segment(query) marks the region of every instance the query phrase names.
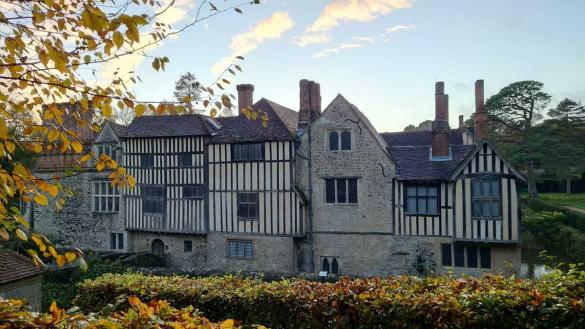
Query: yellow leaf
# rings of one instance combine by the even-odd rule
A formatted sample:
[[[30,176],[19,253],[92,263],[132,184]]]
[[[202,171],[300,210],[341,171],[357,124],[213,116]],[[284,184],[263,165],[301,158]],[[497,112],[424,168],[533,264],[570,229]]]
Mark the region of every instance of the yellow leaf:
[[[90,153],[85,155],[80,159],[81,164],[82,163],[84,163],[90,160],[92,156],[92,154]]]
[[[39,194],[35,196],[34,201],[40,205],[45,206],[49,205],[48,204],[48,200],[47,197],[43,194]]]
[[[4,240],[8,241],[9,239],[9,235],[7,231],[3,228],[0,228],[0,237]]]
[[[69,251],[65,253],[65,257],[68,263],[69,261],[69,263],[73,261],[77,258],[77,255],[73,252]]]
[[[64,266],[66,262],[66,260],[65,256],[61,255],[58,255],[56,261],[57,259],[57,264],[60,268]]]
[[[235,324],[234,320],[230,319],[228,319],[221,323],[220,328],[223,329],[230,329],[234,328]]]
[[[123,46],[122,45],[124,44],[124,38],[121,32],[117,31],[116,30],[113,34],[113,39],[114,43],[118,49],[119,48]]]
[[[139,104],[135,106],[135,108],[136,116],[139,117],[143,115],[146,109],[146,105],[142,104]]]
[[[60,134],[58,130],[51,130],[48,134],[48,136],[47,137],[49,142],[53,142],[54,141],[58,138]]]
[[[37,153],[41,153],[43,149],[42,145],[39,143],[35,143],[34,146],[34,152]]]
[[[53,197],[56,197],[58,193],[58,188],[56,186],[52,185],[48,186],[48,190],[49,194]]]
[[[14,152],[16,147],[15,148],[15,144],[9,141],[6,141],[6,145],[5,145],[7,150],[8,150],[9,153],[13,153]]]
[[[21,229],[17,229],[15,230],[15,234],[20,240],[24,241],[28,241],[28,238],[25,232],[24,233]]]
[[[76,153],[81,153],[83,150],[83,146],[80,142],[76,141],[73,141],[71,144],[71,146]]]
[[[53,246],[50,246],[48,247],[50,255],[56,258],[58,255],[58,254],[56,250]]]

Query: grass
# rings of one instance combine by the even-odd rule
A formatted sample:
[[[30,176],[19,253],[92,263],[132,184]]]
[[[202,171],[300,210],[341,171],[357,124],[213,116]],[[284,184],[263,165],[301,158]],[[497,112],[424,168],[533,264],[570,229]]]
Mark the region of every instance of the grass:
[[[537,197],[544,201],[555,204],[561,206],[568,206],[578,208],[585,210],[585,193],[568,194],[562,193],[542,193]]]

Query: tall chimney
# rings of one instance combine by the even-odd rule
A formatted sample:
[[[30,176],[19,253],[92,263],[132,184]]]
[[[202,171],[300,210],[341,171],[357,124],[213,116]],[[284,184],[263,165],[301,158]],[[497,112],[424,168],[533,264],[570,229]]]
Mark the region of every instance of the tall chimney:
[[[437,82],[435,88],[435,119],[432,126],[432,158],[442,158],[449,157],[450,129],[448,121],[449,121],[448,108],[448,96],[444,92],[444,82]]]
[[[464,117],[463,115],[459,115],[459,129],[463,129],[465,125],[464,121]]]
[[[477,80],[475,83],[475,97],[476,109],[474,118],[475,128],[475,134],[478,139],[482,140],[487,139],[487,130],[486,126],[487,122],[487,116],[484,109],[484,80]]]
[[[306,128],[309,123],[314,121],[320,116],[321,112],[321,103],[320,84],[304,79],[299,82],[300,91],[299,118],[298,127],[302,129]]]
[[[240,84],[236,86],[238,93],[238,114],[241,114],[243,109],[248,107],[252,107],[253,103],[253,99],[254,85],[250,84]]]

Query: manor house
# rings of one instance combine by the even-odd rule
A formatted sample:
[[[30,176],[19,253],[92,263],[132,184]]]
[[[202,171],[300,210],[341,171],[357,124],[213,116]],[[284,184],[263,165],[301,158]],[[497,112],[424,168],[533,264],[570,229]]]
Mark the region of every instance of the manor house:
[[[520,211],[517,184],[524,179],[487,139],[483,81],[475,83],[475,126],[451,128],[449,124],[449,105],[444,83],[438,82],[435,87],[435,119],[431,131],[378,133],[365,114],[343,96],[338,94],[322,111],[319,83],[301,79],[298,112],[264,98],[254,103],[254,85],[237,85],[239,116],[213,118],[202,115],[157,115],[136,117],[128,127],[107,121],[98,133],[65,121],[64,127],[78,133],[87,151],[109,155],[137,179],[136,188],[117,189],[110,184],[107,171],[99,172],[90,164],[77,175],[63,179],[63,184],[71,188],[73,195],[59,212],[47,206],[32,208],[29,215],[35,229],[63,245],[99,251],[148,252],[166,257],[171,266],[179,268],[257,271],[285,273],[315,273],[322,271],[337,275],[370,275],[442,273],[448,271],[477,275],[483,272],[509,272],[518,270],[520,263]],[[41,177],[59,175],[75,166],[77,158],[73,155],[45,154],[38,159],[35,171]],[[265,128],[261,120],[248,119],[242,112],[249,107],[268,115],[268,124]]]

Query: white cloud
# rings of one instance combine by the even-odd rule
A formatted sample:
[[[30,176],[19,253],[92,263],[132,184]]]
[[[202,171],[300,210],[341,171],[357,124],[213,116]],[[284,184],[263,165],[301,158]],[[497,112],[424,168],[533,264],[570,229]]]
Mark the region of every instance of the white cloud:
[[[415,29],[417,27],[413,24],[409,24],[411,25],[397,25],[390,27],[386,28],[385,31],[387,33],[392,33],[404,30],[406,31]]]
[[[307,28],[307,32],[325,32],[330,30],[337,26],[341,23],[345,23],[353,21],[364,22],[373,20],[380,16],[388,14],[397,9],[402,9],[411,7],[413,3],[409,0],[334,0],[328,4],[315,22]]]
[[[154,49],[161,46],[164,42],[158,42],[151,45],[147,45],[153,40],[149,33],[152,31],[146,31],[140,35],[140,42],[133,44],[131,49],[136,49],[144,47],[141,51],[137,52],[114,59],[104,63],[100,66],[101,83],[108,83],[114,78],[116,70],[120,69],[116,76],[126,80],[135,75],[132,71],[135,72],[138,67],[144,60],[144,52],[152,51]],[[195,3],[189,0],[174,0],[164,0],[161,11],[166,8],[165,11],[156,16],[155,23],[162,23],[170,25],[177,23],[187,18],[188,11],[192,8]],[[128,87],[132,82],[127,82]]]
[[[325,34],[317,34],[313,35],[309,35],[297,36],[293,38],[293,43],[300,47],[304,47],[308,45],[315,44],[320,44],[329,42],[330,40],[329,36]]]
[[[361,36],[357,36],[353,38],[353,40],[359,42],[363,42],[374,43],[375,41],[375,39],[371,37]]]
[[[236,35],[232,37],[232,41],[229,47],[232,51],[230,55],[221,59],[221,60],[214,64],[211,70],[214,74],[222,73],[233,60],[237,56],[242,56],[247,54],[256,49],[261,44],[268,40],[279,39],[283,33],[294,27],[294,23],[289,16],[287,12],[276,12],[270,17],[260,22],[251,28],[248,32]]]
[[[319,52],[312,55],[311,54],[311,58],[319,59],[327,57],[331,54],[335,53],[339,53],[341,51],[345,49],[349,49],[362,48],[364,44],[356,43],[343,43],[338,46],[339,47],[325,49]]]

